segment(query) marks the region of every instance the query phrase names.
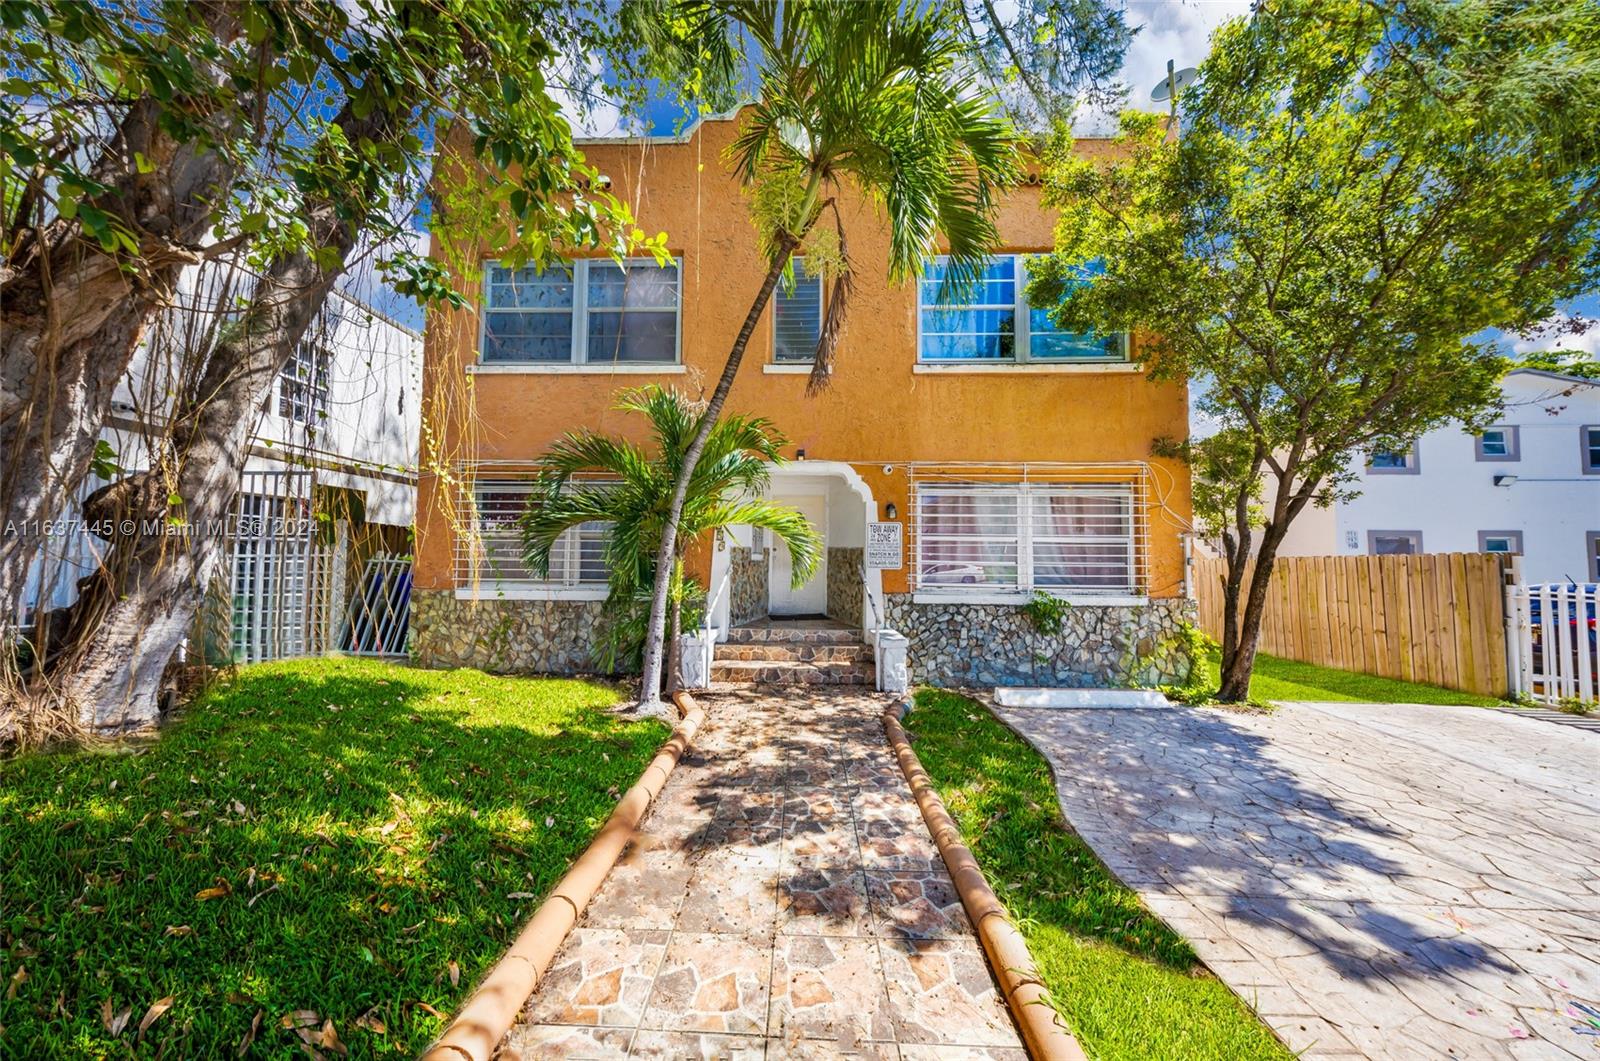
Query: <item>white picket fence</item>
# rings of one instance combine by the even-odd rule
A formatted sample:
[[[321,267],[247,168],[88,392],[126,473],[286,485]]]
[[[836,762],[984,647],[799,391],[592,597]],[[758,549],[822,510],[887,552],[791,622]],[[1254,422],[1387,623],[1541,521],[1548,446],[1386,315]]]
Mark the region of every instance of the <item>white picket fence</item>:
[[[1569,584],[1509,585],[1506,590],[1506,610],[1508,667],[1515,686],[1513,692],[1553,706],[1564,701],[1600,702],[1600,657],[1597,653],[1596,617],[1599,593],[1595,584]]]

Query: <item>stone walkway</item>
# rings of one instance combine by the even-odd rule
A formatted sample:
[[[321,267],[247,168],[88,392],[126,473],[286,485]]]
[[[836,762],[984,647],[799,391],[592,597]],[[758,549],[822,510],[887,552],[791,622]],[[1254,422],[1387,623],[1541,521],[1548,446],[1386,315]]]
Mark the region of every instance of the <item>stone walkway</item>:
[[[1113,871],[1138,890],[1152,910],[1192,941],[1199,956],[1295,1048],[1313,1057],[1600,1058],[1600,1037],[1580,1034],[1582,1004],[1600,1011],[1600,735],[1480,709],[1356,704],[1288,704],[1269,717],[1193,709],[1069,711],[1003,709],[1002,714],[1052,759],[1064,813]]]
[[[772,689],[702,697],[709,717],[631,845],[557,958],[505,1043],[503,1056],[531,1058],[862,1058],[944,1061],[1025,1056],[942,862],[885,739],[879,717],[885,701],[870,694]]]

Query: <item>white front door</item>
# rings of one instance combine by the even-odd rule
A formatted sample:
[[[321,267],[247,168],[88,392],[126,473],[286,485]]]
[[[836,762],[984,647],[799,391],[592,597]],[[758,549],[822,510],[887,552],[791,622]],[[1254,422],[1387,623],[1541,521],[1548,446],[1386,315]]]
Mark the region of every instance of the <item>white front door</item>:
[[[772,616],[819,615],[825,614],[827,603],[826,552],[822,555],[810,580],[796,590],[791,583],[792,570],[788,550],[780,540],[769,536],[768,548],[770,556],[769,579],[769,611]],[[782,497],[776,500],[797,509],[813,526],[822,537],[826,536],[827,516],[825,496]]]

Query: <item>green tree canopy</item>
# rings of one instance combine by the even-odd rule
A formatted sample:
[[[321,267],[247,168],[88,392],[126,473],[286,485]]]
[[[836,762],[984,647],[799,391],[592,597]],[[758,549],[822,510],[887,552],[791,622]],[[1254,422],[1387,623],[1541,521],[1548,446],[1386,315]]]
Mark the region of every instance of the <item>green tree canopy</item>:
[[[1546,76],[1576,98],[1593,101],[1600,79],[1596,6],[1490,0],[1389,7],[1360,0],[1271,0],[1218,31],[1197,83],[1184,97],[1181,138],[1173,138],[1155,115],[1125,115],[1112,164],[1083,159],[1061,144],[1048,157],[1047,201],[1061,210],[1055,254],[1034,275],[1033,297],[1059,303],[1058,318],[1070,326],[1143,331],[1142,352],[1154,376],[1195,381],[1195,405],[1216,430],[1206,438],[1168,443],[1189,453],[1207,480],[1196,492],[1198,515],[1220,533],[1230,563],[1223,692],[1231,700],[1245,695],[1272,557],[1289,524],[1308,503],[1326,503],[1348,487],[1353,453],[1401,447],[1445,421],[1482,422],[1495,408],[1504,360],[1484,329],[1525,331],[1600,279],[1600,137],[1593,119],[1546,113]],[[1242,614],[1235,605],[1259,516],[1259,560]],[[1263,474],[1275,488],[1270,506],[1255,506]]]

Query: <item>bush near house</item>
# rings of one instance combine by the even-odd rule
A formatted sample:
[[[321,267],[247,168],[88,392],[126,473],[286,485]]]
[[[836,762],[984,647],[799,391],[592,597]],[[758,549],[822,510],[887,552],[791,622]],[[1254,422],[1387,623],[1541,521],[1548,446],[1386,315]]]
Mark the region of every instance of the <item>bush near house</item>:
[[[642,771],[668,730],[660,722],[625,721],[607,713],[620,692],[590,682],[493,677],[474,671],[432,672],[368,660],[331,659],[250,666],[202,697],[150,746],[28,756],[0,764],[0,937],[7,985],[0,997],[0,1054],[13,1057],[224,1057],[252,1040],[251,1056],[299,1056],[303,1042],[332,1057],[341,1043],[355,1056],[416,1056]]]
[[[975,701],[952,692],[923,689],[905,720],[919,757],[987,877],[1024,936],[1057,1007],[1091,1058],[1142,1061],[1148,1058],[1222,1059],[1289,1058],[1290,1053],[1232,992],[1201,965],[1186,942],[1142,906],[1136,894],[1113,877],[1061,817],[1048,766],[1034,750]]]

